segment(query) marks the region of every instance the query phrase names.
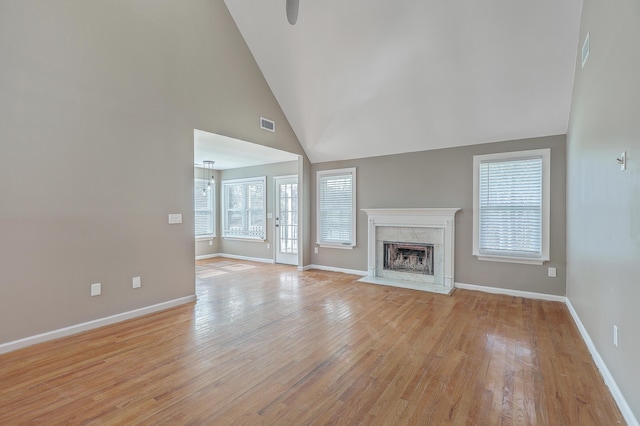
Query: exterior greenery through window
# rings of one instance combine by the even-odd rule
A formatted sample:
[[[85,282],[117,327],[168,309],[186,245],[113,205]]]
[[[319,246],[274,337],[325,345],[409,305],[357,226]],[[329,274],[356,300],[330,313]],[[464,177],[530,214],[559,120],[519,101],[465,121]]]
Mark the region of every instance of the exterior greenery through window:
[[[226,180],[222,182],[223,194],[223,237],[264,240],[266,239],[266,176],[253,178],[232,180]]]
[[[215,237],[215,187],[213,186],[209,187],[209,179],[195,178],[194,183],[194,199],[195,221],[195,237],[200,238]]]
[[[320,171],[317,172],[317,204],[318,208],[317,221],[317,244],[324,246],[351,248],[356,244],[356,168],[345,169]]]
[[[474,156],[474,253],[479,259],[536,264],[541,264],[549,259],[549,185],[550,149],[536,150]]]

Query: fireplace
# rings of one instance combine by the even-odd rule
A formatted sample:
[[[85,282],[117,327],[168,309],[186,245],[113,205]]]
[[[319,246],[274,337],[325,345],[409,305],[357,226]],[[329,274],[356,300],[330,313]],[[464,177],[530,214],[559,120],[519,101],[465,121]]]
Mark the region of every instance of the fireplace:
[[[454,237],[455,215],[459,208],[407,208],[405,209],[362,209],[368,214],[368,263],[367,276],[359,280],[369,283],[401,287],[447,294],[452,293],[454,286]]]
[[[384,241],[383,245],[384,249],[383,269],[387,270],[426,275],[434,275],[434,244],[392,242]]]
[[[444,250],[444,229],[429,227],[391,226],[378,226],[375,230],[375,277],[405,282],[422,283],[426,285],[442,285],[444,280],[443,270]]]

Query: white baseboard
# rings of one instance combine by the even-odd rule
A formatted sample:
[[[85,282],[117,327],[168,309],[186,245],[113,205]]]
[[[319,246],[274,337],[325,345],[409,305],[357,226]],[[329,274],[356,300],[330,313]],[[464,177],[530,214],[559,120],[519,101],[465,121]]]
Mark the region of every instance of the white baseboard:
[[[470,284],[461,283],[455,282],[454,286],[461,289],[484,292],[488,293],[506,295],[531,299],[535,299],[551,301],[556,301],[566,303],[566,297],[562,296],[539,293],[492,287]]]
[[[0,354],[6,353],[36,344],[64,337],[97,328],[134,318],[196,301],[196,294],[133,310],[67,327],[9,342],[0,345]]]
[[[340,268],[329,266],[311,264],[303,267],[302,270],[306,270],[315,269],[329,271],[333,272],[337,272],[355,275],[365,276],[368,274],[367,271],[363,271],[350,269]]]
[[[214,253],[216,254],[212,254],[200,255],[196,256],[196,260],[201,260],[213,258],[220,257],[220,254],[218,253]]]
[[[196,260],[200,260],[221,257],[242,260],[252,261],[256,262],[273,264],[276,263],[274,259],[252,257],[237,255],[222,253],[217,253],[213,254],[196,256]]]
[[[633,426],[639,426],[638,420],[636,418],[617,385],[613,377],[609,371],[604,361],[599,354],[586,329],[580,319],[577,313],[573,307],[569,299],[567,297],[566,304],[570,313],[580,332],[582,337],[588,348],[594,361],[617,404],[628,425]]]
[[[252,261],[256,262],[274,264],[275,260],[273,259],[252,257],[237,255],[223,253],[219,253],[214,257],[221,257],[234,259],[241,260]]]

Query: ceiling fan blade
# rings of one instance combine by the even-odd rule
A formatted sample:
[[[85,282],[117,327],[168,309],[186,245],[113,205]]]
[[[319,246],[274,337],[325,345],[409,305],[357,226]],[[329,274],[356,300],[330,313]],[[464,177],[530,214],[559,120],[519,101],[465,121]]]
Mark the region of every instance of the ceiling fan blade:
[[[286,0],[286,12],[288,21],[291,25],[295,25],[296,21],[297,22],[299,6],[299,0]]]

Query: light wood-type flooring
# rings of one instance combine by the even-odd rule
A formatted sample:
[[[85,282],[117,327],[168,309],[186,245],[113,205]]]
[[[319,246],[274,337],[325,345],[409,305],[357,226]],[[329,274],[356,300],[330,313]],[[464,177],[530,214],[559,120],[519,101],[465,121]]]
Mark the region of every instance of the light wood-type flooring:
[[[263,264],[224,259],[197,262],[197,302],[0,356],[0,425],[28,424],[183,425],[295,425],[318,424],[357,425],[614,425],[625,423],[563,304],[459,290],[448,296],[356,282],[357,276],[320,271],[299,272],[295,267]]]

